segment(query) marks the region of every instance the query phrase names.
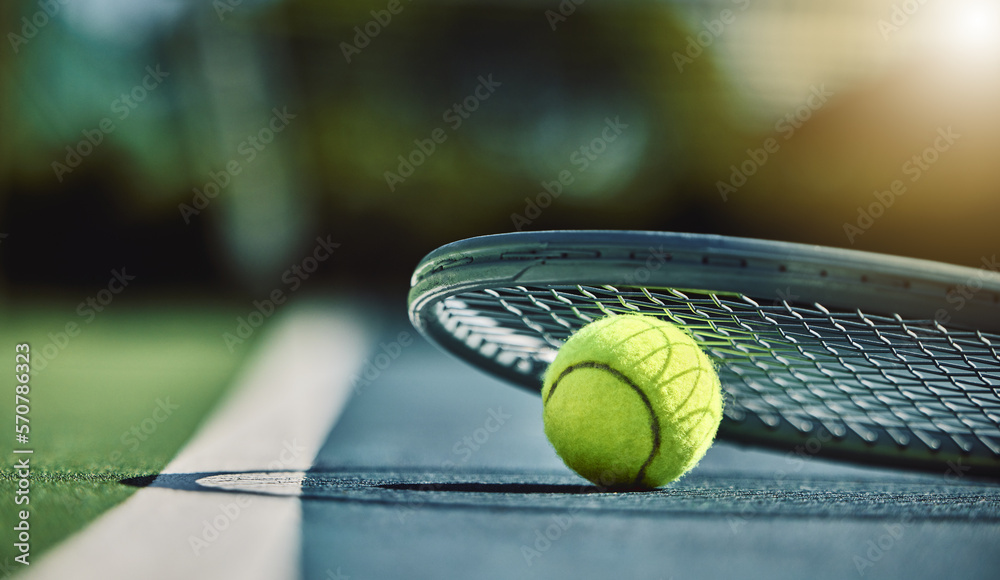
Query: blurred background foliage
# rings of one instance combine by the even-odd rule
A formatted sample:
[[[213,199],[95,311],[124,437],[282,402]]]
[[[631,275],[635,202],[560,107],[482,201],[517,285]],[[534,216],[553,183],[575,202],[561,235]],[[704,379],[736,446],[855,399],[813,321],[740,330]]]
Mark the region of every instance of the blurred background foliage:
[[[318,235],[342,244],[316,275],[328,283],[388,291],[404,297],[409,273],[421,256],[441,244],[474,235],[513,231],[528,202],[566,170],[575,180],[523,229],[610,228],[675,230],[750,236],[889,252],[975,266],[997,251],[998,181],[1000,174],[1000,20],[993,1],[850,0],[500,1],[143,0],[6,1],[0,8],[0,103],[0,262],[5,293],[64,292],[105,284],[111,268],[129,267],[147,289],[255,297],[281,285],[281,273],[310,253]],[[849,239],[844,230],[897,178],[909,187],[864,233]],[[914,182],[902,169],[948,126],[961,138]],[[725,201],[718,185],[771,137],[778,149]],[[448,136],[404,181],[390,188],[385,177],[439,128]],[[455,128],[445,113],[474,93],[483,76],[501,84]],[[578,155],[616,118],[629,126],[582,170]],[[801,109],[818,90],[833,94],[816,109]],[[799,113],[792,135],[779,121]]]

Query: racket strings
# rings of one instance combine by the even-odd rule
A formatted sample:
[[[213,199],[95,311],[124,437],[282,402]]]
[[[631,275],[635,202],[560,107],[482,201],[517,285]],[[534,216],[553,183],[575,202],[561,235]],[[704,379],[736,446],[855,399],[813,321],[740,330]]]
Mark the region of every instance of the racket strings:
[[[1000,335],[946,328],[932,320],[909,320],[854,311],[833,311],[819,304],[801,304],[781,298],[772,301],[731,293],[638,287],[578,286],[515,286],[462,293],[436,304],[437,318],[448,332],[483,357],[528,376],[540,376],[563,342],[580,326],[607,315],[637,313],[661,317],[687,329],[718,364],[726,395],[725,417],[738,423],[754,417],[774,429],[788,424],[800,433],[815,433],[820,427],[839,439],[852,433],[865,442],[924,447],[935,451],[946,443],[968,453],[981,446],[1000,459]]]

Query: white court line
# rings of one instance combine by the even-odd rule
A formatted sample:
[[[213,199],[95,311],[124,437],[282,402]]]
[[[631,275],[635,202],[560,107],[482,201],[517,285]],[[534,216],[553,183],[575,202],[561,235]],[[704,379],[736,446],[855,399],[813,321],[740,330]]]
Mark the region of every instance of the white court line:
[[[292,312],[284,319],[271,322],[276,326],[263,340],[257,355],[218,410],[149,487],[141,489],[31,566],[23,578],[179,579],[228,578],[271,580],[300,577],[301,509],[299,498],[186,491],[155,486],[167,475],[225,471],[308,470],[350,394],[350,381],[373,343],[370,330],[347,312],[312,308]]]

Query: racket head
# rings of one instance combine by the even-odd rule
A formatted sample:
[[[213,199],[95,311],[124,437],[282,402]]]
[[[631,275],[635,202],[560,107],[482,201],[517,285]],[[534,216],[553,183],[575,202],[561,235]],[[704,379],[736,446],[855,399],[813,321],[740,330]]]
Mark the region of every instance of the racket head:
[[[474,366],[537,393],[543,372],[567,337],[586,323],[609,314],[636,313],[661,317],[687,329],[718,365],[727,400],[720,438],[795,451],[804,457],[819,456],[953,473],[1000,476],[1000,278],[989,259],[978,269],[874,253],[773,241],[698,234],[627,231],[552,231],[491,235],[455,242],[431,252],[417,267],[410,282],[409,311],[412,324],[435,344]]]

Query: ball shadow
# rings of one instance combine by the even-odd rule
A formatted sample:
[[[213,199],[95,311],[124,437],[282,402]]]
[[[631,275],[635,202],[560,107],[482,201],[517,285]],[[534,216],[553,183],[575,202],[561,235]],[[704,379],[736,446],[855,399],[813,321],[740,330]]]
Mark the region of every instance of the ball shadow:
[[[647,488],[622,487],[608,488],[582,484],[547,484],[525,483],[480,483],[469,482],[465,483],[395,483],[383,484],[376,486],[383,489],[413,491],[420,491],[498,494],[556,494],[571,495],[594,494],[613,492],[649,492]]]

